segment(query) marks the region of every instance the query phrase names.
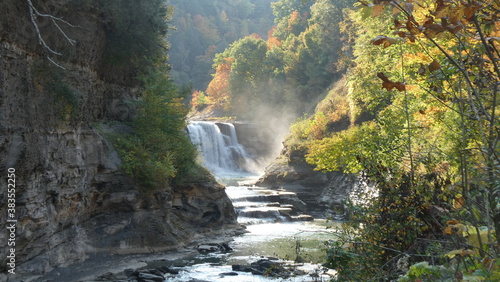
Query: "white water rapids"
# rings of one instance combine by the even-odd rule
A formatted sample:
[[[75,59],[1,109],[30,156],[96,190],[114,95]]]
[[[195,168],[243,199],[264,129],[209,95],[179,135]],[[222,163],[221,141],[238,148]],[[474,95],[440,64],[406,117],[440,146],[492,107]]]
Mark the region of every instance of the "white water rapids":
[[[230,123],[200,121],[191,121],[187,128],[192,143],[196,145],[202,157],[203,165],[215,175],[219,177],[229,177],[235,175],[239,175],[244,172],[252,173],[256,171],[256,163],[251,155],[248,154],[245,149],[238,141],[234,125]]]
[[[250,183],[257,180],[259,176],[256,166],[255,156],[250,155],[239,142],[234,125],[230,123],[199,121],[191,121],[187,128],[191,141],[199,148],[202,164],[214,174],[220,182],[227,184],[226,191],[239,215],[238,222],[246,225],[249,233],[235,237],[229,245],[235,250],[230,253],[216,253],[202,254],[188,260],[179,261],[179,275],[168,277],[165,281],[328,281],[331,277],[322,273],[321,266],[314,263],[302,263],[301,266],[305,274],[285,279],[268,277],[241,272],[236,276],[225,276],[220,273],[230,272],[232,264],[248,264],[263,257],[277,257],[292,264],[297,255],[304,257],[306,261],[319,262],[324,255],[322,250],[324,242],[332,238],[332,233],[326,231],[326,226],[333,224],[320,220],[308,222],[289,222],[279,213],[287,209],[275,202],[278,192],[269,190],[260,190],[267,188],[252,187]],[[311,276],[313,273],[318,276]]]

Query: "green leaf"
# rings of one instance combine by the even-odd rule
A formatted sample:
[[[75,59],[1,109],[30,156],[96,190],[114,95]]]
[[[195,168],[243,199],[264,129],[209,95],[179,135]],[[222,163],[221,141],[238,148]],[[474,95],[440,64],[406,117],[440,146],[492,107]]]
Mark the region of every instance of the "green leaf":
[[[362,8],[362,20],[365,20],[372,15],[373,11],[373,7],[368,7],[366,6]]]

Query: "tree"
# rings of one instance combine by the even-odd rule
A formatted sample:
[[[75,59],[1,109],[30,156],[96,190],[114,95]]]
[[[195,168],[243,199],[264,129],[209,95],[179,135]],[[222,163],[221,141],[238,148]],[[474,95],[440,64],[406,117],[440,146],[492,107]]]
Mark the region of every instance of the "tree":
[[[350,107],[358,109],[356,118],[368,111],[371,120],[316,142],[310,146],[308,160],[326,170],[342,169],[352,172],[359,172],[376,190],[378,195],[369,202],[354,207],[357,211],[351,220],[352,226],[364,225],[359,233],[350,238],[350,263],[359,264],[361,270],[356,275],[345,268],[341,274],[351,278],[376,273],[382,277],[391,277],[397,270],[396,261],[404,255],[413,262],[445,255],[451,258],[461,255],[461,260],[455,265],[441,260],[442,266],[433,269],[431,263],[414,265],[405,277],[413,279],[486,278],[496,280],[500,276],[498,264],[484,265],[480,263],[498,258],[499,214],[499,182],[500,174],[498,163],[499,120],[497,116],[499,69],[499,57],[497,36],[500,29],[497,4],[437,0],[433,1],[386,1],[360,2],[358,10],[351,13],[356,40],[354,50],[356,66],[348,72]]]
[[[265,37],[267,31],[273,24],[272,10],[270,4],[272,0],[246,0],[242,1],[224,0],[209,1],[199,0],[184,1],[180,0],[170,0],[171,4],[175,10],[172,25],[175,29],[169,37],[171,48],[169,54],[173,70],[172,74],[176,83],[180,85],[189,85],[196,89],[205,89],[212,78],[213,71],[212,64],[216,53],[222,52],[233,42],[245,36],[255,33]],[[213,52],[213,46],[215,46],[215,52]]]
[[[233,83],[233,86],[241,82],[247,85],[256,86],[256,84],[264,79],[268,73],[268,69],[264,67],[262,63],[267,53],[267,45],[264,40],[256,36],[248,36],[231,44],[228,55],[235,60],[231,64],[233,76],[230,78],[237,83]],[[236,89],[236,91],[240,91],[243,89]]]
[[[263,39],[258,35],[245,37],[232,43],[224,52],[216,56],[214,63],[214,68],[223,63],[225,58],[230,58],[234,59],[231,65],[230,80],[231,110],[238,115],[245,113],[247,118],[251,118],[251,112],[261,105],[280,106],[287,111],[294,109],[292,114],[300,114],[305,111],[311,111],[318,96],[322,94],[339,75],[336,66],[339,56],[336,47],[342,39],[338,28],[334,28],[343,17],[341,6],[337,6],[335,1],[326,0],[316,1],[286,0],[273,3],[277,26],[269,30],[267,40]],[[326,47],[333,42],[337,44],[332,48]],[[235,108],[239,105],[245,105],[245,109]],[[331,12],[336,14],[328,16],[322,14]],[[347,0],[340,3],[344,5],[351,0]]]
[[[230,76],[232,61],[235,59],[229,58],[224,59],[224,63],[220,63],[216,68],[216,72],[213,79],[209,84],[207,88],[206,92],[210,99],[214,104],[215,108],[226,110],[230,106],[231,93],[229,81],[230,81]]]
[[[277,30],[276,35],[280,40],[286,40],[287,36],[291,33],[292,28],[296,35],[305,29],[306,25],[306,21],[305,21],[310,13],[310,7],[313,1],[291,0],[280,0],[272,3],[273,12],[275,16],[275,22],[277,26]],[[291,27],[295,26],[295,28]]]

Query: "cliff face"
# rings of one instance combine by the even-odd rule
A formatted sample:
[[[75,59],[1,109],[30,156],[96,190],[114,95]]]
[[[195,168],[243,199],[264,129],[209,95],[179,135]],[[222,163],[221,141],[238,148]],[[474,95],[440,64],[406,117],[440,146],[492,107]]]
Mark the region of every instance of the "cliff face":
[[[15,273],[44,273],[57,266],[62,266],[86,259],[90,254],[99,252],[120,253],[132,253],[171,249],[188,242],[198,233],[218,229],[237,220],[234,210],[223,188],[214,183],[195,183],[173,188],[146,198],[141,195],[133,181],[119,169],[121,159],[102,133],[102,124],[109,131],[116,132],[122,130],[119,126],[109,126],[114,121],[123,122],[130,121],[134,113],[128,102],[138,98],[140,87],[127,73],[113,72],[113,67],[105,61],[106,25],[93,10],[69,8],[70,1],[59,0],[35,2],[41,12],[49,12],[70,22],[77,27],[63,27],[67,34],[78,42],[74,45],[68,44],[49,19],[40,19],[40,31],[49,45],[56,50],[62,50],[63,56],[50,56],[66,69],[60,69],[46,59],[30,19],[27,1],[7,0],[1,2],[0,37],[0,168],[2,175],[0,194],[0,227],[7,224],[7,172],[10,167],[15,169],[15,201],[16,208]],[[0,256],[5,260],[11,249],[2,246]],[[7,242],[9,233],[1,231],[0,242]],[[7,263],[1,263],[0,272],[7,273]]]
[[[353,175],[347,174],[340,172],[322,172],[314,170],[314,167],[306,162],[303,152],[290,152],[289,148],[285,146],[280,155],[266,167],[264,175],[257,181],[256,185],[275,189],[284,188],[288,191],[296,193],[299,199],[307,203],[307,212],[323,215],[325,211],[334,216],[344,216],[345,209],[343,201],[347,199],[352,191],[356,188],[357,178]]]

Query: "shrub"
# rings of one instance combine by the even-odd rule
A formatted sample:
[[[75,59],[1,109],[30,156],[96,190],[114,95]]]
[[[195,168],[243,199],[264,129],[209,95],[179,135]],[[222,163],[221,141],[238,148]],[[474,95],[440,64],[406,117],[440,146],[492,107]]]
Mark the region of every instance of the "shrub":
[[[138,102],[138,115],[132,125],[135,133],[121,136],[117,141],[117,146],[123,158],[123,169],[135,179],[143,192],[151,192],[168,189],[175,178],[185,177],[194,171],[193,167],[197,166],[195,161],[196,157],[196,151],[185,132],[185,118],[187,111],[171,80],[163,72],[153,72],[141,78],[145,85],[142,100]]]

